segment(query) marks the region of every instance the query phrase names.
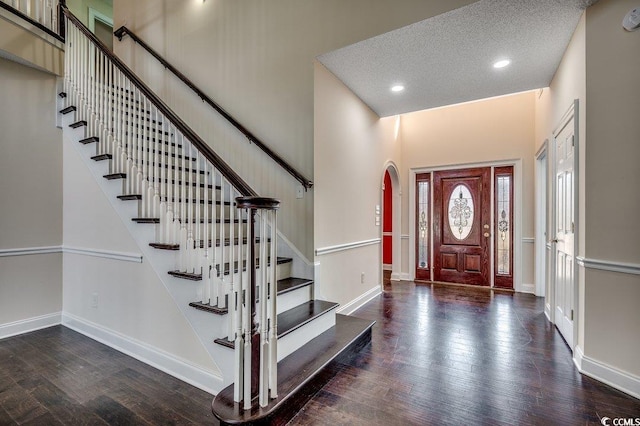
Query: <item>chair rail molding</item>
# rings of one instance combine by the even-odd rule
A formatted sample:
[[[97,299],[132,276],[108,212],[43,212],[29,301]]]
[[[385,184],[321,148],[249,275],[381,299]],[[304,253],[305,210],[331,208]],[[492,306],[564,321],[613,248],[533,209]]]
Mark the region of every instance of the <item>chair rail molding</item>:
[[[637,275],[640,275],[640,264],[620,262],[608,260],[597,259],[581,257],[580,256],[576,258],[578,265],[585,267],[583,268],[614,272]]]
[[[132,253],[101,249],[66,246],[46,246],[44,247],[33,247],[9,249],[0,249],[0,258],[5,257],[50,254],[61,253],[73,254],[103,258],[114,260],[125,261],[137,263],[142,263],[144,257],[139,253]]]
[[[348,250],[379,244],[381,243],[381,238],[377,238],[341,244],[337,245],[320,248],[316,249],[316,256],[321,256],[329,254]]]

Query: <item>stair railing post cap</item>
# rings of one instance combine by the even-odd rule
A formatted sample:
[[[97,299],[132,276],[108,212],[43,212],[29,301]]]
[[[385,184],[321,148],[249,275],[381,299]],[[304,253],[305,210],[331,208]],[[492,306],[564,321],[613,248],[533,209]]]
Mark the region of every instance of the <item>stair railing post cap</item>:
[[[246,196],[242,197],[237,197],[236,202],[237,208],[255,209],[268,210],[275,210],[279,209],[280,205],[280,200],[274,198],[254,196]]]

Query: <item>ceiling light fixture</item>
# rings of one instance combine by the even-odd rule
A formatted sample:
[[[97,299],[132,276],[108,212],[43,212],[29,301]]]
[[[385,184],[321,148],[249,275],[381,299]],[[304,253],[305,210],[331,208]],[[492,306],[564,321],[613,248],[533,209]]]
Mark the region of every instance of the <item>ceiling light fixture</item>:
[[[503,59],[505,60],[500,60],[494,63],[493,66],[494,68],[498,69],[503,68],[507,66],[511,63],[511,61],[507,59]]]
[[[402,85],[395,85],[391,87],[391,91],[394,92],[401,92],[406,88]]]

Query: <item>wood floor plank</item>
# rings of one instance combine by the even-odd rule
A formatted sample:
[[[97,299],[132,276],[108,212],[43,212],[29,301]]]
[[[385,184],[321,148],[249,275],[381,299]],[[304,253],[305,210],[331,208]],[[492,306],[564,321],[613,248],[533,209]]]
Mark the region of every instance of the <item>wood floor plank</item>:
[[[531,295],[443,285],[419,285],[407,282],[394,283],[386,282],[383,294],[355,312],[354,316],[376,321],[372,334],[372,343],[344,366],[307,404],[289,425],[330,424],[376,424],[379,420],[393,424],[480,424],[505,425],[600,424],[601,416],[640,418],[640,401],[580,374],[573,363],[571,352],[553,325],[549,324],[543,313],[544,300]]]

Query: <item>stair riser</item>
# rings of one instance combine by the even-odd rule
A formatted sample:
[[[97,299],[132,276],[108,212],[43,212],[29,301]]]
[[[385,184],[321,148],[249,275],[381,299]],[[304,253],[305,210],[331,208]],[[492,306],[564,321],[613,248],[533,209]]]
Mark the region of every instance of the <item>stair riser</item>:
[[[295,307],[301,304],[310,300],[313,298],[311,286],[305,286],[305,287],[292,291],[282,294],[278,295],[277,312],[279,314]]]
[[[309,341],[309,336],[317,336],[334,326],[335,326],[336,320],[335,315],[337,310],[333,309],[332,310],[311,321],[290,333],[278,339],[278,361],[280,361],[301,347]]]

